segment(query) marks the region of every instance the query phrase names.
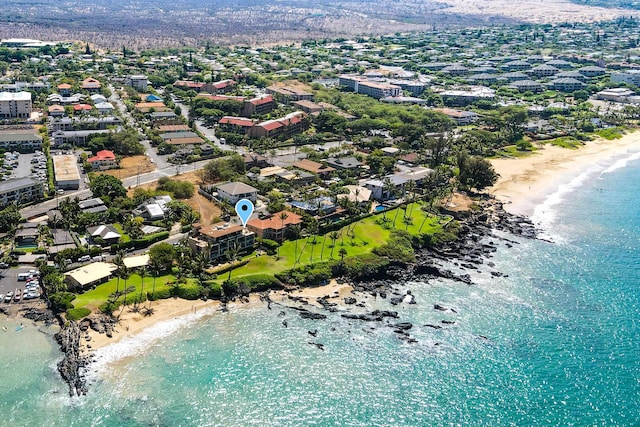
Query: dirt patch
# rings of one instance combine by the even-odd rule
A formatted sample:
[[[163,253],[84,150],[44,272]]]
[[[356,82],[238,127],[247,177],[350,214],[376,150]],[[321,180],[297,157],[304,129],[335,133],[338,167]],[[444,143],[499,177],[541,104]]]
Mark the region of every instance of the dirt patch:
[[[202,181],[199,175],[199,171],[192,171],[171,177],[173,180],[192,182],[196,187],[193,197],[182,201],[192,207],[195,211],[199,213],[201,218],[200,222],[203,226],[210,225],[213,221],[215,219],[220,217],[222,212],[220,208],[203,196],[199,194],[197,190],[198,186]],[[150,190],[157,190],[157,182],[147,183],[136,188],[140,188]],[[128,190],[128,196],[132,197],[135,191],[135,187]]]
[[[122,158],[120,164],[122,168],[98,172],[97,173],[107,174],[115,177],[121,180],[130,177],[150,172],[156,169],[155,165],[151,163],[148,157],[143,155],[135,156]]]
[[[444,205],[446,209],[452,211],[457,212],[466,211],[470,210],[474,202],[471,198],[464,194],[460,193],[453,193],[452,196],[444,201]]]
[[[312,89],[310,85],[301,82],[296,80],[286,80],[288,81],[280,82],[274,82],[272,86],[281,87],[287,86],[291,87],[304,91],[311,93]]]

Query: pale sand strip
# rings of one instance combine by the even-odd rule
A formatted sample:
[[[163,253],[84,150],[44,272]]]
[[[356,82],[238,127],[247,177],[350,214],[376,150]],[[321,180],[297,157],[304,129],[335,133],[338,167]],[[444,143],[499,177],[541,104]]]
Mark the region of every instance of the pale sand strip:
[[[194,301],[173,298],[156,301],[150,303],[154,311],[153,315],[146,317],[139,313],[131,313],[128,308],[124,309],[112,338],[89,329],[87,333],[91,337],[90,341],[80,340],[84,351],[93,351],[117,342],[128,336],[134,336],[157,323],[200,312],[205,309],[210,309],[217,315],[224,314],[218,311],[222,303],[214,300],[204,301],[200,300]],[[273,301],[289,306],[289,295],[306,299],[311,304],[320,307],[315,300],[320,297],[329,296],[331,302],[342,298],[351,292],[352,286],[345,284],[339,284],[333,279],[329,284],[325,286],[295,290],[289,292],[281,291],[272,291],[269,295]],[[253,307],[265,304],[260,301],[259,295],[250,295],[248,303],[238,302],[228,304],[228,310],[241,307]],[[116,311],[113,316],[117,318],[121,311]],[[87,349],[87,344],[91,346],[91,350]],[[149,302],[143,305],[147,306]]]
[[[543,202],[547,196],[555,192],[559,186],[567,183],[573,178],[599,163],[640,151],[640,131],[624,135],[621,139],[613,140],[599,139],[587,142],[584,146],[577,149],[569,149],[552,146],[546,146],[528,157],[513,159],[495,159],[491,161],[496,171],[500,174],[500,178],[490,192],[505,203],[505,209],[512,213],[528,215],[532,214],[535,206]]]

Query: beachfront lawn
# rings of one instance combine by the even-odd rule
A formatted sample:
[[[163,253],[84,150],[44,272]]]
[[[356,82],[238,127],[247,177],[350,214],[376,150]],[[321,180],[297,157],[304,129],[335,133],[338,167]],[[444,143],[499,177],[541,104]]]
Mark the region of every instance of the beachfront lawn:
[[[440,230],[438,217],[427,215],[420,209],[421,203],[417,202],[407,206],[406,211],[402,208],[393,209],[386,213],[386,222],[382,220],[385,216],[382,212],[369,217],[336,231],[335,247],[330,233],[315,238],[315,244],[313,236],[301,238],[296,241],[287,241],[280,247],[279,255],[260,256],[251,258],[248,264],[232,271],[231,278],[237,278],[257,274],[267,274],[274,275],[298,266],[340,258],[339,251],[344,248],[347,257],[370,253],[376,247],[385,243],[389,237],[392,229],[407,230],[410,234],[417,235],[424,233],[433,233]],[[217,277],[219,281],[226,280],[228,273],[224,273]],[[405,212],[410,221],[404,221]]]
[[[72,303],[76,308],[85,307],[96,311],[100,305],[108,300],[109,296],[116,291],[118,284],[118,278],[113,278],[110,280],[100,285],[95,288],[77,296]],[[172,287],[166,283],[175,281],[175,276],[170,275],[156,277],[155,293],[167,292]],[[127,287],[135,287],[137,293],[139,293],[142,285],[142,279],[140,275],[136,274],[132,274],[126,282]],[[153,277],[149,275],[145,275],[144,280],[144,293],[151,292],[153,288]],[[120,279],[119,288],[120,292],[124,289],[125,285],[124,279]],[[120,302],[125,297],[120,297]]]

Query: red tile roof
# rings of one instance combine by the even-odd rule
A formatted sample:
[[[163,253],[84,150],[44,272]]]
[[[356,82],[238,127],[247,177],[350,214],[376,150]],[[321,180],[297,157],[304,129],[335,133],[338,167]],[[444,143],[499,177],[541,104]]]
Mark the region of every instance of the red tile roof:
[[[217,239],[225,236],[240,232],[242,231],[243,227],[239,225],[230,225],[228,224],[224,225],[220,225],[214,224],[209,226],[203,227],[200,231],[201,234]]]
[[[63,83],[57,86],[58,89],[70,89],[73,87],[69,84]]]
[[[268,103],[273,102],[273,97],[270,95],[266,95],[256,98],[254,98],[248,101],[249,102],[254,105],[260,105]]]
[[[219,121],[219,124],[226,124],[236,126],[247,127],[251,127],[256,123],[252,120],[247,118],[238,117],[224,116],[226,117],[222,117]]]
[[[234,85],[237,83],[233,80],[227,79],[229,80],[224,80],[217,82],[213,83],[213,86],[217,89],[222,89],[232,85]]]
[[[265,122],[255,125],[261,127],[266,130],[270,131],[284,126],[283,124],[277,121],[273,121],[269,122]]]
[[[255,219],[251,220],[247,223],[247,227],[252,228],[259,230],[268,230],[266,229],[280,230],[289,226],[294,225],[300,225],[303,221],[301,216],[295,213],[288,211],[282,211],[272,215],[269,219]],[[279,217],[283,213],[287,214],[287,218],[283,220]]]
[[[106,160],[115,160],[116,158],[115,154],[112,151],[108,150],[102,150],[97,152],[95,156],[91,157],[86,160],[90,163],[97,161]]]
[[[87,111],[92,109],[92,106],[87,104],[76,104],[78,105],[74,105],[73,108],[76,111],[80,111],[84,110]]]

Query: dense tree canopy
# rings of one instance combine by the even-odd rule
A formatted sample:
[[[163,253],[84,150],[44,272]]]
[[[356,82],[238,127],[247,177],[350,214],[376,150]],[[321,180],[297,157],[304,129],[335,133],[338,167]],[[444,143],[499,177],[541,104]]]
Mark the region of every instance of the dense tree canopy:
[[[93,177],[90,184],[90,188],[95,198],[96,197],[106,197],[109,201],[119,197],[126,197],[127,191],[120,180],[110,175],[100,174]]]

